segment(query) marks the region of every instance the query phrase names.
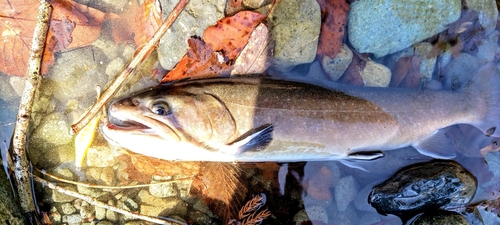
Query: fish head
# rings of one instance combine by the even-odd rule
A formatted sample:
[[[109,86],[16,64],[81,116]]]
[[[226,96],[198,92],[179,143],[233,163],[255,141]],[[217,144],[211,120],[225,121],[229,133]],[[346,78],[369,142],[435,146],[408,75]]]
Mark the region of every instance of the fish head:
[[[136,152],[147,143],[162,147],[194,145],[200,148],[224,145],[234,133],[235,127],[233,119],[222,102],[212,95],[200,91],[178,88],[157,88],[115,101],[108,107],[108,120],[100,129],[107,140]]]

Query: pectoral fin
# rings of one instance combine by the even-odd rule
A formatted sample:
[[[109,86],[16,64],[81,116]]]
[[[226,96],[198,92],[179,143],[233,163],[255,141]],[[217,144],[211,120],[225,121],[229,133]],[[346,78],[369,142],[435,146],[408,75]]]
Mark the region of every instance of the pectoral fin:
[[[441,129],[426,137],[418,142],[412,146],[418,150],[418,152],[424,155],[439,159],[451,159],[456,157],[456,153],[453,149],[452,143],[446,134],[446,130]]]
[[[272,140],[272,132],[275,127],[271,124],[267,124],[251,130],[247,132],[237,139],[231,143],[219,149],[219,151],[228,154],[239,154],[251,150],[258,150],[266,147]]]

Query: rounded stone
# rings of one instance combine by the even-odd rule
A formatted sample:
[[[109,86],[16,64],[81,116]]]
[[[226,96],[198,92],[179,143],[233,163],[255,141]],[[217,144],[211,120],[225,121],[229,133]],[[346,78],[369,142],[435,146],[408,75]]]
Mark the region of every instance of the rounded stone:
[[[390,83],[391,79],[391,73],[390,69],[383,65],[370,60],[369,60],[362,71],[360,71],[360,74],[363,79],[363,81],[365,86],[378,87],[388,87]]]
[[[353,55],[352,51],[346,46],[348,45],[343,44],[339,53],[332,59],[329,57],[325,55],[322,60],[321,63],[322,67],[327,74],[329,75],[331,80],[335,81],[339,79],[344,73],[352,61]]]
[[[459,18],[461,11],[461,0],[425,0],[421,1],[405,0],[374,0],[372,1],[355,1],[350,5],[351,9],[348,20],[348,33],[349,41],[356,50],[361,53],[374,53],[378,58],[404,49],[412,45],[436,34],[446,29],[446,25],[455,21]]]
[[[278,2],[275,6],[274,10],[268,18],[269,27],[271,31],[271,35],[275,43],[273,65],[281,70],[285,70],[290,67],[301,64],[313,62],[316,54],[321,23],[321,14],[319,4],[314,0],[288,0]]]
[[[411,216],[424,211],[435,210],[441,208],[457,208],[462,207],[470,202],[473,198],[475,194],[477,186],[477,182],[474,176],[459,164],[453,161],[438,161],[440,160],[411,165],[400,170],[390,178],[378,185],[374,186],[368,198],[368,202],[380,213],[384,215],[389,214],[393,214],[399,216]]]
[[[420,215],[413,221],[412,221],[410,225],[460,225],[469,224],[466,218],[460,214],[456,212],[447,211],[443,211],[439,210],[440,211],[432,211],[424,213]]]

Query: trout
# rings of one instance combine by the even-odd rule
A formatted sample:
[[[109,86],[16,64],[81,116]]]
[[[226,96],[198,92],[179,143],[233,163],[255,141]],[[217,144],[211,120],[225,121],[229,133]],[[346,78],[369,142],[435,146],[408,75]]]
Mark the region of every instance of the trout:
[[[168,160],[235,162],[258,162],[267,161],[284,162],[307,161],[344,160],[358,159],[370,160],[382,157],[384,151],[411,146],[424,155],[446,159],[453,158],[455,154],[444,128],[457,124],[471,124],[489,136],[500,136],[497,128],[500,124],[500,75],[494,63],[489,63],[478,70],[462,88],[457,90],[434,90],[423,88],[391,88],[357,87],[335,84],[313,84],[300,81],[289,81],[267,78],[216,78],[184,81],[150,89],[116,101],[108,107],[108,121],[100,129],[107,140],[137,153]]]

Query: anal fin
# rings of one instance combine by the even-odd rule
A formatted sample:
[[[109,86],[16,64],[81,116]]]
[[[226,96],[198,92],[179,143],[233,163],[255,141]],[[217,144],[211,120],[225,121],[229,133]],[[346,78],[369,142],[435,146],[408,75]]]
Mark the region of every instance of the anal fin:
[[[267,124],[251,130],[247,132],[233,142],[222,147],[219,151],[228,154],[239,154],[251,150],[258,150],[266,147],[272,140],[272,133],[275,127],[271,124]]]
[[[429,135],[412,146],[420,153],[424,155],[432,157],[438,159],[451,159],[456,157],[456,153],[453,148],[452,142],[446,134],[446,130],[441,129]]]

